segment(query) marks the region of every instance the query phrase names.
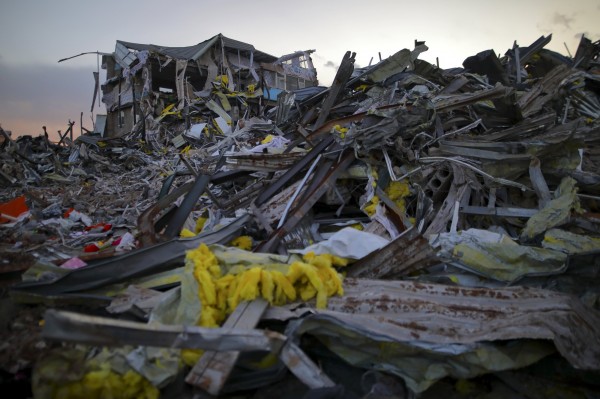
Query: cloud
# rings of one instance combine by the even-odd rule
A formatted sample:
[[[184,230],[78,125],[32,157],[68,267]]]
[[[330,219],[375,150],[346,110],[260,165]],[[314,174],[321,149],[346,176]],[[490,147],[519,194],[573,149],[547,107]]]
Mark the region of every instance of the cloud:
[[[558,25],[560,25],[567,29],[571,29],[571,25],[570,25],[573,20],[573,18],[566,16],[566,15],[555,12],[552,19],[552,23]]]
[[[11,130],[14,137],[25,134],[39,135],[42,131],[42,126],[47,126],[48,132],[53,134],[55,140],[57,130],[65,131],[69,120],[76,121],[74,128],[75,133],[80,133],[80,113],[84,111],[83,126],[91,130],[90,109],[92,100],[94,85],[93,75],[94,67],[71,67],[62,65],[10,65],[0,58],[0,123],[5,130]],[[96,106],[94,110],[104,114],[104,110]],[[101,70],[100,80],[104,80],[105,74]]]
[[[338,65],[332,61],[328,60],[330,61],[327,61],[324,65],[324,67],[328,67],[336,69],[340,68],[339,67],[339,65]]]

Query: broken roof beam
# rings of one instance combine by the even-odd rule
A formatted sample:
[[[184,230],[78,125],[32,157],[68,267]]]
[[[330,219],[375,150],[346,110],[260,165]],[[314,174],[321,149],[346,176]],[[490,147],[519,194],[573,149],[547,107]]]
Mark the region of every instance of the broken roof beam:
[[[156,232],[155,225],[155,217],[160,213],[169,207],[181,196],[186,194],[193,187],[194,183],[192,182],[186,183],[167,194],[169,187],[175,177],[175,173],[166,179],[159,195],[159,200],[153,205],[142,212],[138,218],[138,226],[140,233],[139,238],[142,246],[150,246],[159,242],[160,238]]]
[[[505,141],[522,139],[538,133],[543,132],[555,126],[556,122],[556,112],[552,111],[529,119],[524,120],[511,127],[501,130],[495,132],[491,132],[484,135],[476,136],[472,138],[481,141]]]
[[[424,43],[426,42],[415,42],[415,47],[412,51],[408,49],[403,49],[390,56],[371,67],[367,69],[363,75],[352,80],[355,81],[357,78],[370,80],[374,82],[383,82],[388,78],[398,73],[404,72],[408,69],[414,69],[414,63],[420,54],[428,50],[428,48]]]
[[[210,175],[198,175],[193,185],[188,192],[182,203],[177,209],[169,222],[164,234],[168,238],[174,238],[179,234],[184,224],[199,198],[204,192],[210,180]]]
[[[272,153],[234,154],[225,156],[227,167],[231,170],[264,171],[269,171],[274,172],[287,169],[294,165],[297,161],[305,155],[303,152],[292,152],[290,153],[280,154]]]
[[[271,331],[264,331],[251,329],[207,328],[194,326],[174,325],[154,325],[138,322],[86,315],[72,312],[51,309],[46,311],[44,318],[45,321],[42,336],[46,339],[57,341],[64,341],[101,346],[121,346],[128,345],[176,348],[192,348],[216,351],[246,351],[263,350],[277,352],[282,348],[287,339],[284,335]]]
[[[555,97],[555,94],[559,87],[560,83],[573,72],[566,65],[562,64],[555,67],[549,72],[527,92],[522,95],[517,101],[516,105],[521,109],[522,114],[525,118],[533,115],[541,111],[544,105]]]
[[[325,176],[321,179],[314,178],[314,184],[307,189],[299,203],[293,210],[282,225],[270,235],[268,239],[255,250],[263,252],[270,252],[276,249],[283,237],[289,233],[295,228],[314,205],[327,191],[333,188],[338,177],[355,159],[353,152],[347,152],[338,163],[321,172]],[[326,165],[331,163],[325,163]]]
[[[318,144],[299,161],[291,167],[274,183],[270,186],[264,189],[257,197],[255,201],[255,206],[261,206],[284,187],[288,183],[303,169],[313,162],[318,156],[321,153],[334,142],[334,136],[329,136],[324,139]]]
[[[578,68],[587,69],[590,63],[594,60],[594,56],[597,55],[600,50],[600,41],[592,43],[590,39],[586,38],[584,34],[582,34],[576,53],[573,60],[574,65],[573,66]]]
[[[520,47],[520,56],[519,58],[521,66],[525,65],[534,55],[545,47],[552,39],[552,33],[547,36],[543,36],[543,35],[527,47]]]
[[[452,110],[479,102],[508,96],[512,91],[512,89],[501,85],[498,85],[492,88],[472,93],[461,94],[446,96],[448,95],[438,95],[433,100],[435,110],[439,112],[444,112]]]
[[[336,102],[341,92],[346,86],[354,70],[354,65],[356,53],[347,51],[344,56],[326,98],[322,103],[318,118],[313,127],[314,130],[320,128],[326,121],[333,106]]]

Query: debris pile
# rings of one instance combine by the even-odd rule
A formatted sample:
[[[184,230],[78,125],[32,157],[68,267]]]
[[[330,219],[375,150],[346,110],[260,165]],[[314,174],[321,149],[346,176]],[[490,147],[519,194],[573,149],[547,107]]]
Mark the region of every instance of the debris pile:
[[[173,48],[118,42],[103,92],[112,134],[87,134],[55,145],[44,136],[12,139],[2,131],[0,183],[2,283],[9,294],[3,355],[5,379],[29,369],[34,397],[209,397],[388,398],[485,395],[539,397],[541,389],[582,398],[597,395],[600,364],[600,118],[600,44],[583,37],[573,58],[544,49],[552,38],[543,36],[527,47],[514,46],[501,57],[491,49],[467,58],[461,68],[445,70],[417,58],[428,48],[422,41],[371,66],[354,69],[355,53],[345,53],[331,88],[316,86],[315,68],[300,69],[293,59],[310,60],[311,50],[277,58],[220,35],[191,48]],[[33,326],[19,349],[18,310],[31,321],[43,317],[43,326]],[[171,66],[176,90],[158,90]],[[279,74],[296,79],[291,87],[276,89]]]

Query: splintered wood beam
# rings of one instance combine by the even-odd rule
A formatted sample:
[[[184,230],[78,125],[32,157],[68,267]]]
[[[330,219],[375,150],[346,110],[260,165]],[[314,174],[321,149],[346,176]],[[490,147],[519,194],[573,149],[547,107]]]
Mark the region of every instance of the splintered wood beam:
[[[44,316],[44,327],[41,334],[44,339],[79,343],[97,346],[122,346],[127,345],[161,347],[184,349],[201,349],[217,352],[248,351],[268,351],[278,355],[281,360],[298,379],[310,388],[330,387],[335,385],[303,351],[285,335],[272,331],[236,327],[206,328],[194,326],[149,324],[81,314],[72,312],[49,309]],[[266,307],[261,299],[244,305],[232,319],[231,324],[248,325],[257,317],[261,317]],[[228,356],[220,359],[231,365],[232,360]]]
[[[249,351],[262,350],[279,352],[288,337],[276,332],[250,329],[222,328],[206,328],[194,326],[172,325],[152,325],[144,323],[87,315],[71,312],[49,309],[44,316],[44,327],[42,331],[43,338],[58,341],[66,341],[99,346],[121,346],[128,345],[179,348],[200,349],[218,351]]]
[[[186,378],[187,383],[204,390],[213,395],[218,395],[221,391],[226,381],[234,367],[240,354],[240,351],[228,351],[224,352],[206,351],[201,357],[188,374]],[[248,329],[252,329],[257,325],[268,305],[267,301],[262,299],[258,299],[250,302],[244,302],[240,303],[224,323],[223,328]]]

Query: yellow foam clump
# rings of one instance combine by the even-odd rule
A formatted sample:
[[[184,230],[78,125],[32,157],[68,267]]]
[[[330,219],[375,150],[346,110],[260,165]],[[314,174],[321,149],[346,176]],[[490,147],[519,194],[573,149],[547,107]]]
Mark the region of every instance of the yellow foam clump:
[[[101,364],[100,369],[89,372],[79,381],[71,382],[62,385],[53,392],[52,398],[69,399],[99,399],[103,398],[124,399],[159,399],[159,390],[155,387],[146,379],[135,371],[130,370],[123,374],[119,374],[111,370],[110,365],[106,364]]]
[[[252,238],[249,236],[240,236],[231,241],[230,245],[237,247],[244,250],[251,250],[252,248]]]
[[[227,85],[229,82],[228,76],[226,75],[218,75],[217,77],[216,75],[215,81],[222,84]]]
[[[345,138],[345,136],[349,129],[341,126],[342,125],[336,124],[333,128],[333,130],[337,132],[341,138]]]
[[[404,181],[392,181],[385,190],[386,195],[393,201],[395,202],[398,207],[404,211],[406,210],[406,207],[404,198],[410,195],[410,190],[408,184]]]
[[[380,201],[378,196],[374,196],[371,200],[368,205],[367,205],[363,208],[365,213],[370,217],[372,217],[376,212],[376,208]]]
[[[263,298],[273,305],[282,305],[298,298],[307,301],[316,297],[317,308],[326,308],[328,296],[343,295],[342,278],[334,266],[347,266],[348,260],[329,254],[317,255],[310,253],[304,256],[303,261],[296,261],[289,265],[281,264],[252,264],[247,266],[239,265],[230,268],[228,273],[224,275],[216,257],[205,244],[201,244],[198,248],[187,252],[186,259],[193,264],[193,275],[199,286],[198,295],[202,305],[199,325],[205,327],[217,327],[235,309],[240,302]],[[280,271],[287,268],[287,272]]]
[[[274,136],[270,134],[266,136],[261,142],[261,144],[266,144],[272,141],[274,137]]]
[[[195,233],[186,228],[183,228],[180,233],[180,237],[184,238],[188,238],[195,237],[196,235]]]
[[[201,232],[203,229],[205,224],[208,219],[204,217],[199,217],[196,221],[195,229],[195,233],[197,234]]]

